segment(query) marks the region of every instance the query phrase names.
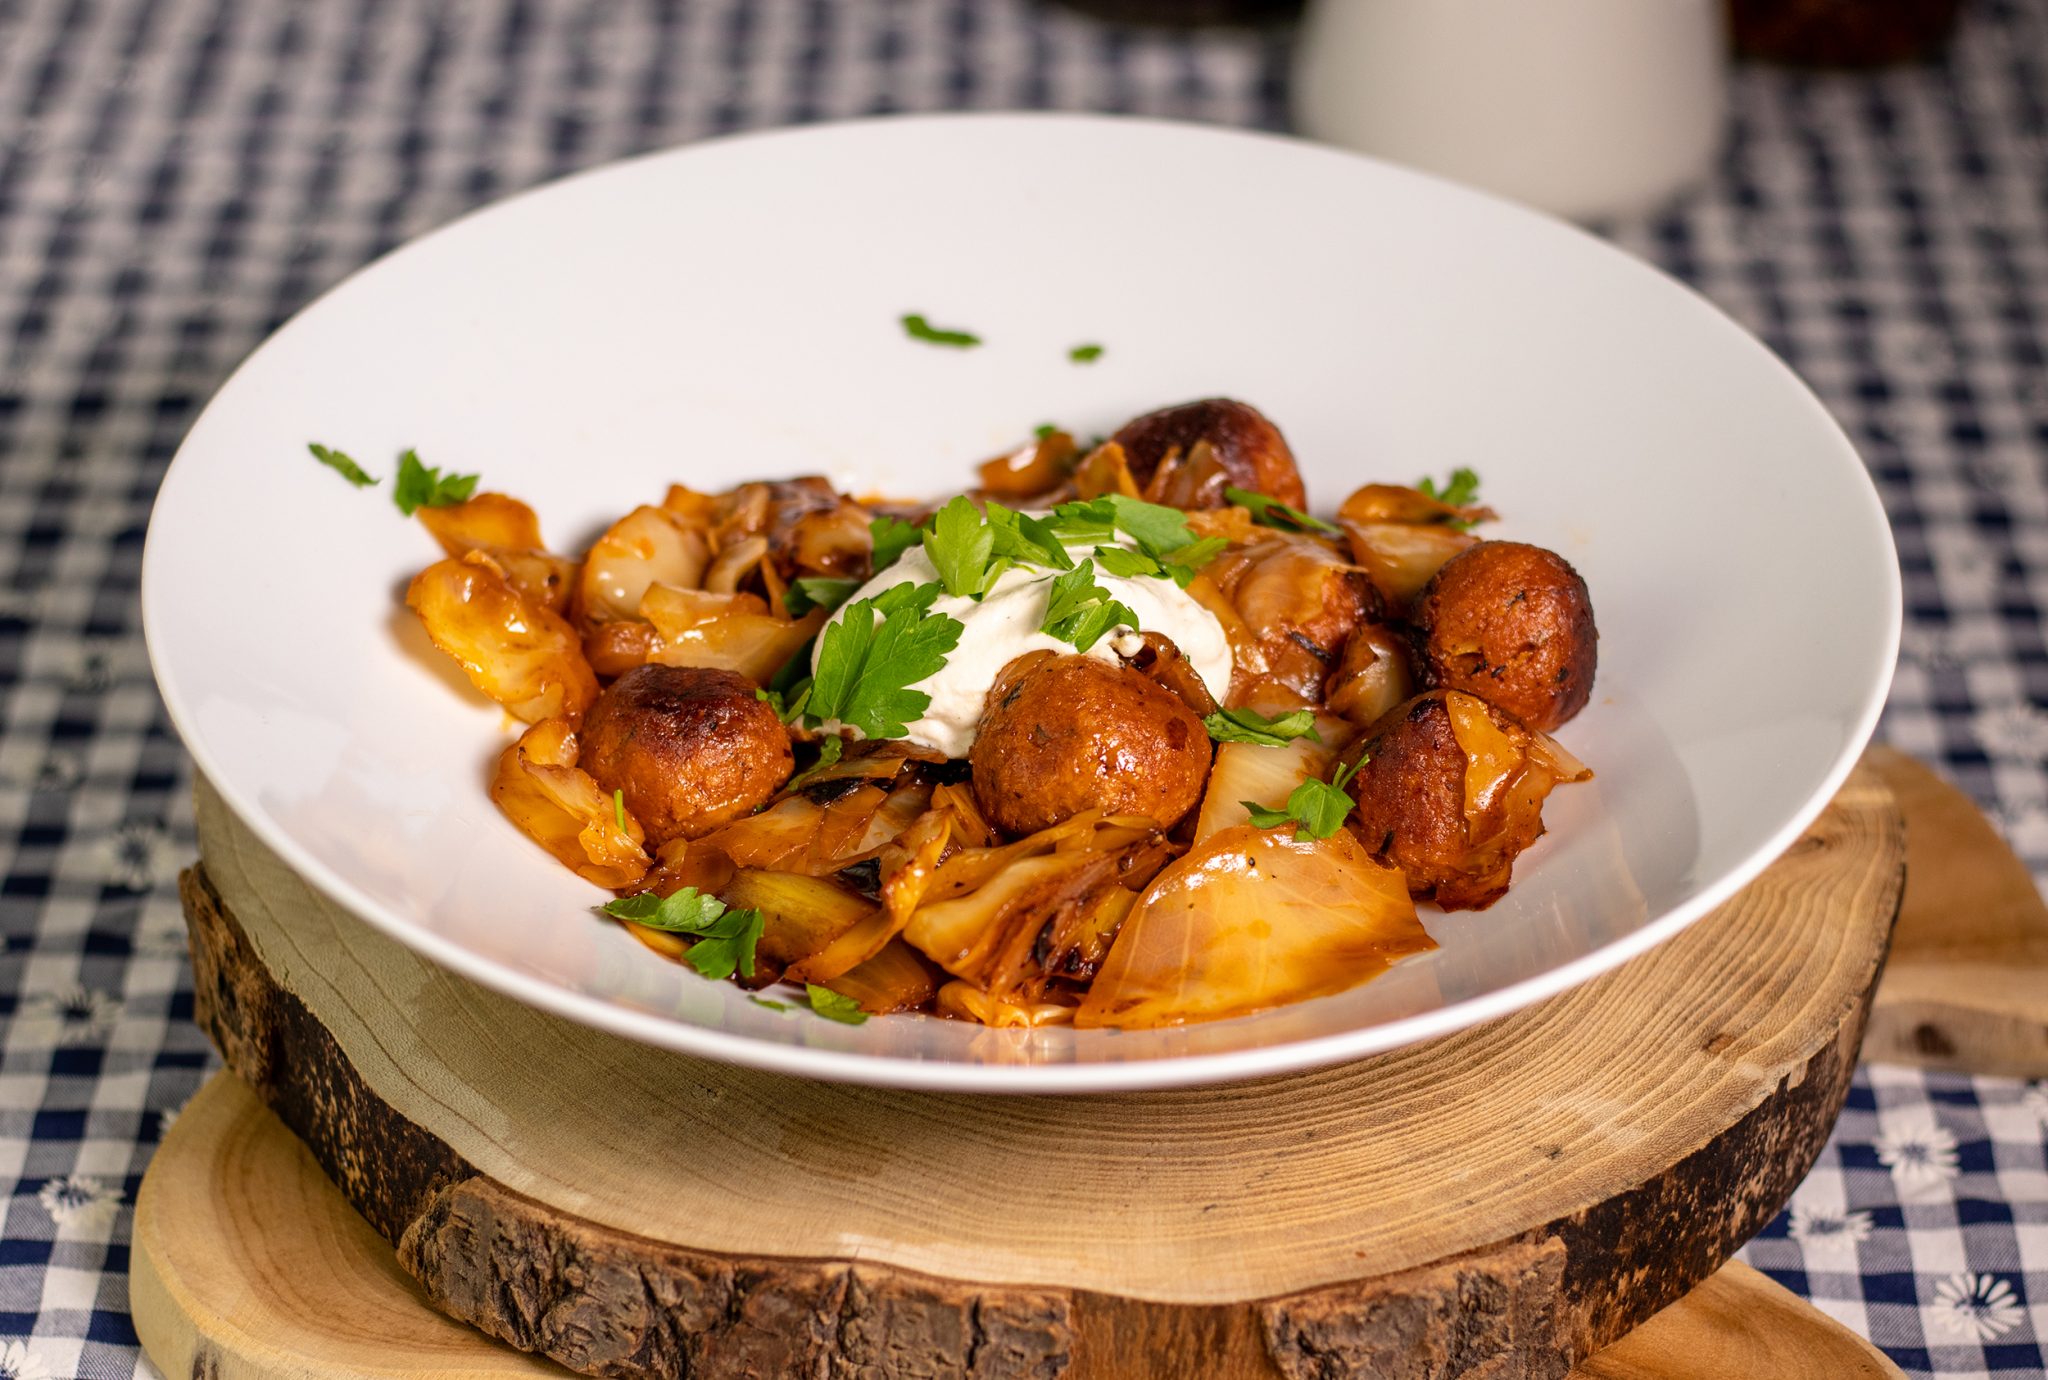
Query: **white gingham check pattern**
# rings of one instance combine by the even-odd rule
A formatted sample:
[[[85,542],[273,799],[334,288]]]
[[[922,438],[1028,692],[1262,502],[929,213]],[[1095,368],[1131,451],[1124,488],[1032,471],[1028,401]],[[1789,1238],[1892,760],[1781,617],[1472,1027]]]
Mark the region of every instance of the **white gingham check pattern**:
[[[192,1015],[173,876],[193,852],[186,767],[153,691],[140,641],[135,586],[147,506],[177,440],[225,373],[285,316],[366,259],[485,200],[609,158],[732,129],[898,110],[1054,105],[1285,128],[1288,32],[1122,30],[1026,0],[445,0],[0,0],[0,941],[0,1378],[133,1375],[139,1362],[126,1307],[127,1236],[135,1189],[164,1124],[213,1062]],[[1907,650],[1882,733],[1957,778],[1993,815],[2039,876],[2048,868],[2048,267],[2048,0],[1978,0],[1947,62],[1866,77],[1745,70],[1736,76],[1734,137],[1712,185],[1662,217],[1606,227],[1619,242],[1691,281],[1780,350],[1820,390],[1864,450],[1899,534],[1908,597]],[[1746,1258],[1878,1342],[1912,1374],[2040,1376],[2048,1324],[2048,1088],[1878,1068],[1862,1072],[1837,1135],[1789,1210],[1747,1248]]]

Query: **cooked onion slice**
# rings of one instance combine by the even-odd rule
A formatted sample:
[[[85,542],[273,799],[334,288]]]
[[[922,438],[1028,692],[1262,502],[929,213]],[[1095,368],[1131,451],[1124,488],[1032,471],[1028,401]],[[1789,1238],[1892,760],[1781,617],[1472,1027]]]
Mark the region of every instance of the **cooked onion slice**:
[[[515,589],[500,562],[480,550],[460,558],[440,561],[420,572],[408,588],[407,603],[420,618],[435,646],[458,661],[476,688],[528,723],[559,716],[578,723],[599,689],[573,627],[543,604]]]
[[[574,727],[564,719],[550,718],[535,724],[502,754],[491,788],[492,800],[513,823],[580,876],[600,886],[620,891],[639,882],[649,867],[641,825],[576,764],[578,745]]]
[[[1480,539],[1460,527],[1495,517],[1491,509],[1478,505],[1454,507],[1406,486],[1371,484],[1354,491],[1339,510],[1338,521],[1348,537],[1354,557],[1389,599],[1402,606],[1408,605],[1445,562]]]
[[[1387,624],[1365,623],[1354,630],[1338,666],[1326,684],[1325,698],[1329,709],[1360,728],[1367,727],[1415,692],[1414,679],[1402,634]]]
[[[606,623],[638,617],[641,601],[655,583],[693,588],[703,581],[710,552],[705,534],[669,509],[642,505],[617,521],[593,544],[585,560],[578,591],[577,614],[579,623],[587,630]]]
[[[1079,448],[1071,434],[1055,429],[1019,449],[984,462],[978,468],[980,486],[984,492],[1001,499],[1029,498],[1050,493],[1066,481],[1075,466]]]
[[[676,666],[712,666],[736,671],[765,684],[823,625],[829,614],[818,608],[800,619],[775,618],[759,596],[743,593],[712,593],[657,584],[650,587],[639,605],[639,614],[653,624],[662,644],[650,653],[649,661]]]
[[[793,968],[787,976],[791,982],[809,981],[830,986],[832,990],[859,1003],[863,1011],[873,1015],[925,1008],[934,998],[938,985],[932,967],[907,945],[897,941],[888,943],[862,963],[834,975],[805,977]]]
[[[1076,1009],[1070,1004],[1049,1001],[1015,1002],[993,997],[965,980],[953,980],[938,989],[936,1013],[947,1018],[969,1021],[997,1028],[1022,1028],[1065,1025],[1073,1022]]]
[[[1347,830],[1322,840],[1297,844],[1290,829],[1262,830],[1243,825],[1217,832],[1159,875],[1129,917],[1074,1019],[1077,1027],[1145,1028],[1230,1017],[1345,990],[1380,974],[1396,959],[1435,947],[1421,926],[1399,870],[1375,864]]]
[[[545,550],[538,519],[529,505],[506,494],[486,491],[460,503],[437,507],[419,507],[416,516],[450,557],[458,558],[472,550]]]

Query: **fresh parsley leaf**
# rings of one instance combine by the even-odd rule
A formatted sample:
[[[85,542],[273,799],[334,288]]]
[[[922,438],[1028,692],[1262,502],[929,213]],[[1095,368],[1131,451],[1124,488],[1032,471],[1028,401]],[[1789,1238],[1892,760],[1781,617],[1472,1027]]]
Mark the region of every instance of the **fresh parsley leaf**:
[[[780,690],[772,686],[756,689],[756,698],[767,703],[785,724],[795,722],[804,715],[809,701],[812,682],[809,677],[805,677]]]
[[[910,313],[900,317],[902,327],[911,338],[934,345],[958,348],[974,348],[983,342],[977,335],[965,331],[933,327],[922,314]]]
[[[940,589],[935,583],[916,587],[905,581],[876,597],[851,603],[821,634],[817,664],[805,712],[821,720],[837,720],[869,738],[905,737],[907,721],[919,718],[930,705],[930,695],[907,687],[936,673],[958,643],[964,627],[957,619],[928,612]]]
[[[1168,575],[1184,588],[1199,570],[1229,545],[1227,539],[1218,537],[1196,540],[1182,511],[1112,493],[1091,500],[1066,502],[1054,508],[1051,523],[1057,534],[1070,541],[1105,541],[1118,530],[1134,540],[1139,550],[1159,568],[1142,573]],[[1125,569],[1143,569],[1138,563],[1126,558],[1112,558]],[[1104,568],[1119,574],[1123,571],[1105,562]]]
[[[895,563],[903,553],[922,539],[922,533],[919,528],[892,516],[884,515],[873,519],[869,525],[873,544],[872,571],[878,573]]]
[[[1084,560],[1076,567],[1051,579],[1046,614],[1040,630],[1073,645],[1084,653],[1109,630],[1120,625],[1138,626],[1138,618],[1125,604],[1111,600],[1108,591],[1096,583],[1093,561]]]
[[[1111,575],[1127,578],[1147,576],[1163,577],[1166,573],[1156,559],[1142,552],[1120,546],[1096,546],[1093,552],[1093,559],[1102,570]]]
[[[1273,810],[1249,801],[1240,802],[1247,810],[1254,825],[1262,829],[1276,828],[1292,822],[1297,825],[1294,836],[1296,843],[1331,837],[1341,826],[1356,804],[1349,795],[1321,781],[1309,779],[1290,793],[1284,809]]]
[[[408,518],[421,507],[443,507],[466,501],[475,493],[479,475],[443,474],[438,468],[426,466],[417,457],[416,451],[409,449],[401,455],[393,493],[394,503]]]
[[[1310,838],[1320,839],[1330,837],[1339,830],[1357,804],[1351,796],[1336,786],[1316,780],[1310,780],[1297,787],[1288,800],[1289,811],[1302,823],[1296,834],[1296,841],[1305,842]]]
[[[787,1012],[792,1008],[786,1003],[761,997],[755,994],[749,994],[749,999],[752,1003],[767,1009],[778,1012]]]
[[[308,449],[316,460],[340,474],[353,486],[359,488],[377,484],[381,480],[368,474],[349,455],[317,443],[309,443]]]
[[[1304,843],[1333,836],[1356,807],[1356,801],[1343,789],[1370,757],[1362,754],[1359,760],[1347,768],[1340,767],[1328,783],[1313,778],[1304,781],[1290,793],[1284,810],[1275,811],[1250,801],[1241,801],[1256,828],[1275,828],[1291,821],[1296,822],[1295,841]]]
[[[986,505],[986,519],[993,535],[995,556],[1017,562],[1064,570],[1073,568],[1073,560],[1051,521],[1015,511],[992,501]]]
[[[828,736],[821,742],[819,757],[812,765],[789,779],[784,788],[787,792],[798,790],[825,769],[837,763],[843,755],[844,741],[836,736]]]
[[[794,580],[785,595],[785,605],[791,618],[800,618],[817,608],[836,610],[858,587],[861,582],[853,578],[818,576],[803,576]]]
[[[855,999],[815,984],[806,984],[806,995],[813,1011],[822,1016],[841,1023],[856,1025],[864,1023],[868,1017]]]
[[[947,594],[957,597],[979,597],[988,587],[989,567],[994,554],[995,535],[978,507],[963,495],[952,498],[935,515],[923,537],[924,547]]]
[[[1043,423],[1034,428],[1034,436],[1040,441],[1048,439],[1060,429],[1054,423]]]
[[[690,946],[683,958],[703,976],[717,980],[731,977],[736,971],[749,979],[756,974],[756,950],[764,928],[764,918],[758,910],[729,911],[719,924]]]
[[[1219,709],[1216,713],[1206,716],[1203,721],[1212,739],[1219,742],[1237,742],[1268,746],[1281,746],[1304,736],[1318,743],[1322,741],[1315,726],[1316,714],[1309,708],[1270,718],[1251,709]]]
[[[1229,502],[1251,510],[1255,522],[1282,529],[1336,533],[1341,530],[1334,525],[1266,495],[1233,487],[1225,487],[1224,494]]]
[[[924,612],[929,610],[941,592],[938,584],[928,583],[915,585],[905,582],[889,588],[873,598],[874,607],[884,616],[900,611]]]
[[[601,909],[611,917],[633,921],[651,928],[678,933],[698,933],[719,919],[728,909],[717,897],[705,894],[692,887],[685,887],[666,897],[650,890],[606,903]]]
[[[1458,467],[1453,470],[1447,483],[1440,490],[1431,477],[1420,478],[1415,486],[1418,491],[1451,507],[1463,507],[1472,505],[1477,501],[1480,479],[1475,471],[1467,467]],[[1477,524],[1469,519],[1453,519],[1447,524],[1461,530],[1468,530]]]
[[[1196,540],[1187,524],[1186,514],[1178,509],[1145,502],[1119,494],[1107,494],[1102,497],[1113,509],[1115,526],[1136,541],[1142,550],[1157,556],[1189,546]]]
[[[1199,571],[1229,546],[1228,538],[1218,536],[1198,540],[1184,547],[1160,555],[1160,562],[1165,574],[1185,589]]]
[[[1101,344],[1090,343],[1074,346],[1069,352],[1070,361],[1076,363],[1091,363],[1103,356],[1104,348]]]
[[[615,809],[615,817],[618,829],[623,834],[627,832],[622,789],[615,789],[612,796]]]
[[[1115,532],[1115,509],[1106,495],[1089,500],[1073,500],[1054,506],[1050,520],[1053,528],[1063,540],[1075,543],[1108,541]]]
[[[683,958],[702,975],[716,979],[730,977],[736,970],[749,978],[756,972],[756,947],[764,926],[760,911],[752,909],[732,910],[717,898],[686,886],[664,898],[650,891],[608,902],[602,909],[606,914],[655,929],[690,936],[694,941]]]

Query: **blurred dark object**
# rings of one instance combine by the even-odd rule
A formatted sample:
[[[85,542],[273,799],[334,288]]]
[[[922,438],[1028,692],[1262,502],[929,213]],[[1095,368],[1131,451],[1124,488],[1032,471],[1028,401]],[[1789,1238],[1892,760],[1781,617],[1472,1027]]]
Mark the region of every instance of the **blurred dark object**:
[[[1836,68],[1860,68],[1927,60],[1940,54],[1953,32],[1963,0],[1729,0],[1735,50],[1740,57],[1793,66]]]
[[[1191,27],[1206,25],[1257,25],[1298,18],[1306,0],[1058,0],[1064,7],[1100,18],[1134,24]]]

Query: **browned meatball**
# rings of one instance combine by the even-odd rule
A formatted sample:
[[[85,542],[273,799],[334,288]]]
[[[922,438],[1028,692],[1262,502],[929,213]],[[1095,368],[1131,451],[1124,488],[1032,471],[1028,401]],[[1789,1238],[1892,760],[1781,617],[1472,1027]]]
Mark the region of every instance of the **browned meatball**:
[[[633,668],[602,692],[584,719],[579,765],[608,793],[617,789],[655,847],[675,837],[695,838],[750,811],[769,799],[789,776],[794,762],[787,730],[773,710],[756,696],[754,683],[738,673],[722,669],[651,664]]]
[[[1472,547],[1447,561],[1420,594],[1413,614],[1424,675],[1428,684],[1467,691],[1489,701],[1530,727],[1549,732],[1573,717],[1588,702],[1595,679],[1597,632],[1586,583],[1566,560],[1548,549],[1519,543],[1488,541]]]
[[[1035,653],[1012,662],[990,690],[970,758],[975,796],[991,822],[1009,834],[1030,834],[1088,809],[1149,817],[1169,829],[1198,803],[1211,760],[1210,742],[1202,722],[1180,699],[1137,670],[1087,656]]]
[[[1509,770],[1479,809],[1468,809],[1468,757],[1455,727],[1449,692],[1437,690],[1412,698],[1381,717],[1345,759],[1368,758],[1345,788],[1358,804],[1350,822],[1365,848],[1381,862],[1400,867],[1415,898],[1435,901],[1445,909],[1484,908],[1507,890],[1515,856],[1543,834],[1540,805],[1554,779],[1529,763],[1525,750],[1529,734],[1500,711],[1472,696],[1458,695],[1479,733],[1489,725],[1499,737],[1488,736],[1492,755]]]
[[[1169,453],[1177,451],[1185,458],[1199,442],[1208,441],[1233,486],[1258,492],[1295,507],[1306,507],[1306,495],[1294,458],[1278,427],[1249,404],[1229,399],[1209,399],[1157,410],[1129,421],[1112,437],[1126,452],[1132,477],[1144,487]],[[1219,485],[1215,492],[1202,495],[1204,506],[1220,507],[1226,504]]]

